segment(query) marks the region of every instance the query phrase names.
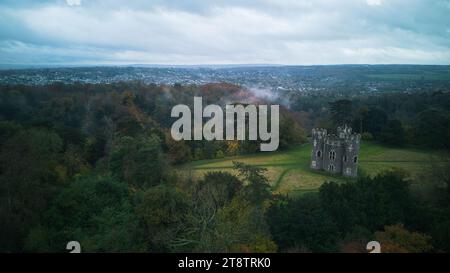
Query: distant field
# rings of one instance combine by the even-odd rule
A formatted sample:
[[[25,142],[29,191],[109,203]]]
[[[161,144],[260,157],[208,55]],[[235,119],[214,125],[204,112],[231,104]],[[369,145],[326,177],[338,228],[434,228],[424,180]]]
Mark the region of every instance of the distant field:
[[[309,144],[288,151],[269,153],[262,153],[251,155],[225,158],[221,159],[196,161],[182,166],[179,170],[183,173],[198,178],[202,177],[207,171],[228,171],[234,173],[232,166],[232,161],[237,161],[266,168],[268,177],[272,186],[274,192],[278,193],[296,195],[316,190],[326,181],[344,182],[350,180],[344,177],[331,175],[324,172],[313,171],[309,168],[311,147]],[[443,155],[438,152],[412,148],[393,148],[384,146],[370,142],[361,143],[359,172],[365,174],[373,176],[383,171],[391,169],[400,169],[408,173],[411,178],[416,178],[419,173],[430,166],[430,162],[442,162]]]

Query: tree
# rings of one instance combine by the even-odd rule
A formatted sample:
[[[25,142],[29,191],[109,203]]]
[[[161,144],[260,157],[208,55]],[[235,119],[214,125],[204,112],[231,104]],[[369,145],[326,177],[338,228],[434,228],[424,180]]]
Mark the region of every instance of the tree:
[[[166,174],[167,167],[161,149],[160,141],[158,137],[152,134],[150,137],[139,137],[135,138],[126,136],[120,138],[114,146],[112,150],[109,162],[111,171],[120,179],[135,187],[145,188],[151,186],[157,185],[163,181]]]
[[[430,231],[430,235],[432,236],[432,240],[433,246],[437,249],[435,250],[441,251],[446,253],[450,252],[450,219],[447,218],[450,212],[450,207],[446,207],[448,208],[443,208],[439,211],[440,215],[436,220],[431,223],[432,227]]]
[[[376,107],[370,107],[368,112],[363,117],[362,123],[363,125],[364,132],[368,132],[372,134],[376,139],[388,120],[388,117],[385,111]]]
[[[352,102],[349,100],[339,100],[329,103],[330,112],[331,114],[331,118],[335,126],[340,126],[345,124],[349,124],[352,119]]]
[[[418,114],[416,124],[416,137],[419,144],[427,146],[434,148],[441,148],[450,149],[450,118],[443,112],[438,110],[432,109],[428,109]]]
[[[366,228],[361,226],[357,226],[348,233],[343,236],[339,245],[339,252],[344,253],[367,253],[368,251],[366,247],[368,242],[373,240],[373,233]]]
[[[234,156],[238,154],[239,148],[239,142],[236,140],[229,140],[231,141],[226,141],[226,154],[229,156]]]
[[[26,129],[18,132],[4,142],[0,149],[0,218],[8,225],[0,225],[0,251],[19,251],[22,247],[24,237],[30,227],[38,221],[41,211],[47,207],[49,201],[65,179],[64,175],[64,171],[58,173],[58,169],[64,169],[59,165],[60,153],[62,146],[62,141],[56,134],[47,130],[39,129]]]
[[[379,137],[380,141],[387,144],[400,146],[404,144],[405,140],[405,132],[400,121],[395,119],[387,122],[387,123],[383,128],[381,132]]]
[[[359,109],[356,117],[353,123],[353,128],[358,130],[360,134],[363,134],[365,131],[363,121],[366,120],[369,112],[369,108],[366,106],[364,106]]]
[[[188,244],[188,249],[197,252],[275,252],[277,248],[271,237],[262,209],[240,196],[236,196],[231,201],[220,208],[205,213],[204,207],[199,204],[194,204],[193,210],[189,211],[188,222],[189,225],[183,237],[178,240],[178,244]]]
[[[228,203],[239,193],[243,186],[241,181],[235,176],[227,172],[209,172],[205,174],[203,179],[198,182],[193,196],[195,200],[201,203],[206,206],[210,206],[215,209],[219,209]]]
[[[263,175],[267,171],[267,169],[245,164],[240,162],[233,162],[234,169],[238,171],[240,177],[247,183],[244,188],[244,195],[255,204],[262,204],[266,200],[270,199],[272,195],[269,183],[267,177]]]
[[[88,174],[78,177],[56,196],[51,207],[43,213],[41,222],[31,230],[26,241],[26,251],[66,251],[65,247],[68,241],[74,240],[79,241],[84,252],[120,252],[139,251],[143,250],[138,228],[138,223],[130,202],[126,185],[107,175]]]
[[[190,147],[183,140],[181,141],[176,141],[169,135],[171,134],[166,134],[165,141],[165,143],[167,147],[167,151],[168,157],[170,161],[171,162],[175,164],[179,164],[187,162],[191,160],[192,160],[192,156]]]
[[[381,251],[384,253],[418,253],[429,252],[433,249],[429,242],[432,238],[428,236],[417,232],[411,232],[404,228],[403,224],[395,224],[397,225],[386,226],[383,231],[375,232],[375,239],[380,243],[381,247]]]
[[[317,194],[311,194],[297,199],[282,199],[269,209],[268,214],[268,220],[272,234],[276,243],[282,251],[289,251],[292,249],[304,249],[315,252],[328,252],[335,251],[338,238],[338,229],[335,222],[325,211],[322,207]]]
[[[249,191],[249,185],[243,186],[243,182],[233,175],[225,172],[213,172],[206,174],[204,178],[197,183],[193,188],[191,192],[192,200],[191,206],[186,217],[186,226],[183,230],[182,235],[177,237],[174,241],[174,245],[180,251],[211,252],[271,252],[276,251],[276,246],[271,237],[266,221],[263,207],[250,196],[254,191]],[[252,174],[255,170],[247,170]],[[249,174],[244,177],[252,176],[253,175]]]
[[[275,252],[277,248],[276,244],[272,241],[268,226],[265,220],[263,210],[240,197],[236,197],[230,203],[218,211],[217,220],[215,227],[215,232],[216,234],[213,239],[216,251],[223,252]]]
[[[281,150],[289,148],[306,142],[306,138],[303,131],[297,123],[291,116],[287,115],[283,115],[280,121],[280,142],[279,147]]]
[[[186,213],[189,208],[189,204],[182,192],[175,188],[166,184],[161,184],[150,188],[143,193],[142,200],[136,208],[136,212],[139,220],[143,228],[145,239],[148,243],[147,248],[151,251],[156,251],[160,252],[169,251],[175,248],[174,241],[182,230],[184,229]]]
[[[339,184],[332,182],[328,182],[322,185],[319,192],[322,205],[337,224],[341,232],[346,233],[350,232],[354,228],[360,226],[365,227],[371,231],[378,230],[384,226],[401,222],[406,224],[413,214],[415,209],[410,191],[409,190],[408,183],[401,174],[394,172],[385,172],[373,178],[367,177],[360,177],[356,182],[352,183]]]

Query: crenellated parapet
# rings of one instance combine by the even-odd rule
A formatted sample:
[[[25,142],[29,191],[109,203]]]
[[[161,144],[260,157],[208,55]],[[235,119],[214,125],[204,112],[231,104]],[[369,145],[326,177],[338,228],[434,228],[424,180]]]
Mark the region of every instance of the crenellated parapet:
[[[325,129],[320,128],[316,128],[312,130],[312,134],[313,138],[319,138],[324,139],[327,135],[327,130]]]

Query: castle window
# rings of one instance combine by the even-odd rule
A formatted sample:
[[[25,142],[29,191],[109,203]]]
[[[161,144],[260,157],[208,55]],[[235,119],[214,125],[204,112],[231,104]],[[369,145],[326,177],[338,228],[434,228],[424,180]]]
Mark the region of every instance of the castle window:
[[[333,164],[331,164],[328,166],[328,170],[330,171],[334,171],[335,167]]]
[[[356,163],[357,163],[358,158],[357,157],[356,155],[353,159],[353,162]]]
[[[343,162],[347,162],[347,156],[345,154],[343,157]]]
[[[321,151],[319,151],[321,150],[317,151],[317,157],[320,158],[321,156]]]
[[[334,160],[336,158],[336,154],[335,151],[330,151],[329,154],[329,158],[330,160]]]

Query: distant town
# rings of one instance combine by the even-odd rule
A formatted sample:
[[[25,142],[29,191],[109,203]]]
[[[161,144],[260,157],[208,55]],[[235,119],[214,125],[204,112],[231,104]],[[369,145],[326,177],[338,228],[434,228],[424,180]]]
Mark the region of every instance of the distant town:
[[[146,83],[173,85],[180,84],[186,85],[193,84],[197,85],[214,82],[228,82],[246,87],[268,91],[268,96],[273,92],[291,91],[305,93],[330,92],[335,96],[341,94],[358,94],[383,92],[430,92],[450,90],[450,66],[392,65],[332,65],[328,66],[191,66],[157,67],[135,66],[126,67],[120,66],[74,67],[11,69],[0,69],[0,85],[45,85],[58,82],[67,83],[93,84],[100,83],[106,84],[129,81],[138,81]]]

